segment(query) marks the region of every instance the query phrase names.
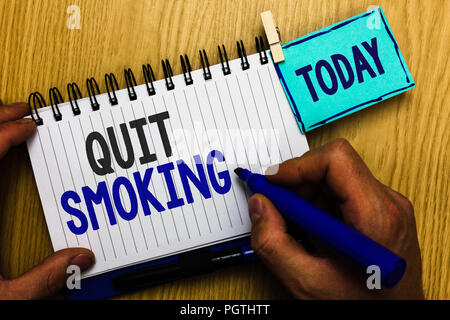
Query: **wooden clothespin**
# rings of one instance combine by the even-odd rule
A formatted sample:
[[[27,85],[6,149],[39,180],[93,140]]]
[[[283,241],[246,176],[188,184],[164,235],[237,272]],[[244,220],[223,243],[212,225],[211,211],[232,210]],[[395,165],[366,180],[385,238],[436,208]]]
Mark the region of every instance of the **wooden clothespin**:
[[[285,60],[283,52],[281,46],[281,40],[280,33],[278,28],[275,24],[271,11],[270,10],[261,13],[261,17],[270,48],[273,59],[275,63],[283,62]]]

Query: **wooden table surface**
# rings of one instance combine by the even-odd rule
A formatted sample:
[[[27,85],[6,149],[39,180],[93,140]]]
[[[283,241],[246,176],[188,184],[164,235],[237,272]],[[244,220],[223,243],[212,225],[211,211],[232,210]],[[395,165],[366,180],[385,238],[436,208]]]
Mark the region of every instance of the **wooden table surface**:
[[[169,58],[176,74],[181,73],[179,54],[188,53],[194,69],[201,67],[197,50],[205,48],[212,64],[219,63],[217,44],[225,44],[231,59],[237,58],[235,41],[242,38],[249,54],[256,52],[254,36],[264,34],[259,12],[271,9],[285,42],[363,12],[374,3],[382,6],[417,86],[413,90],[306,134],[312,149],[336,137],[344,137],[351,142],[380,181],[407,196],[414,205],[423,260],[423,282],[426,297],[432,299],[450,299],[450,203],[449,199],[450,161],[450,102],[449,88],[450,66],[450,0],[422,0],[368,1],[334,0],[213,1],[85,0],[0,0],[0,98],[7,103],[27,100],[29,93],[36,90],[47,95],[49,87],[56,86],[64,93],[68,81],[83,84],[89,75],[101,80],[107,71],[122,76],[125,66],[134,69],[139,84],[144,82],[140,65],[149,62],[154,66],[157,78],[162,78],[160,58]],[[0,163],[0,273],[6,277],[18,276],[53,252],[26,148],[23,144],[13,149]],[[146,299],[231,299],[290,298],[289,293],[260,265],[235,267],[215,273],[135,292],[121,298]],[[68,29],[65,24],[69,16],[66,9],[73,3],[81,8],[80,29]],[[119,76],[119,87],[125,87],[125,80]],[[105,92],[104,81],[99,81],[101,91]]]

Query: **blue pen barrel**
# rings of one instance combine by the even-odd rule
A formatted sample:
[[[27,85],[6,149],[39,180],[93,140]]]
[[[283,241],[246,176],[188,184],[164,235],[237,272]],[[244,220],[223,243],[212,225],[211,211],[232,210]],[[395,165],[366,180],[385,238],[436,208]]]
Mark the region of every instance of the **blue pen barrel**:
[[[239,176],[246,181],[248,186],[253,193],[261,193],[271,200],[287,221],[297,226],[304,232],[329,247],[355,265],[360,267],[365,274],[368,266],[374,265],[380,267],[381,279],[382,286],[389,288],[394,286],[402,277],[406,268],[406,263],[404,259],[389,250],[341,221],[310,203],[291,191],[268,182],[264,176],[259,174],[253,174],[244,168]]]

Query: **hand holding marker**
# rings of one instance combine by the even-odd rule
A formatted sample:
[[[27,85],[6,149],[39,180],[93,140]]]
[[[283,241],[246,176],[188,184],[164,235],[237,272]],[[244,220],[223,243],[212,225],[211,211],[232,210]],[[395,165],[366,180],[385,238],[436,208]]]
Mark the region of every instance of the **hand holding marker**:
[[[286,220],[299,228],[313,238],[330,248],[353,264],[359,267],[365,272],[370,265],[375,265],[379,267],[381,272],[381,283],[388,288],[395,286],[401,279],[406,269],[406,264],[405,260],[361,233],[357,231],[338,219],[316,207],[293,192],[289,190],[268,182],[264,176],[260,174],[255,174],[246,169],[236,168],[234,171],[246,184],[253,193],[258,193],[262,194],[272,201],[275,206],[282,214]]]

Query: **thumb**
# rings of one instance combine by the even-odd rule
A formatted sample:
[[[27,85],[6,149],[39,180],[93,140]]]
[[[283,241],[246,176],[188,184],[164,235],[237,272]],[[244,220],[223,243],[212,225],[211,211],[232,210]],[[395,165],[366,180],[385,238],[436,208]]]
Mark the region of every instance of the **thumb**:
[[[252,247],[258,255],[271,271],[293,292],[297,292],[304,286],[304,282],[312,277],[311,270],[320,264],[319,259],[309,254],[293,237],[288,234],[285,222],[283,218],[271,201],[261,194],[255,194],[249,200],[249,212],[252,223],[251,238]]]
[[[72,265],[76,265],[83,271],[87,269],[94,263],[95,259],[93,254],[90,250],[83,248],[68,248],[56,252],[44,260],[43,262],[21,276],[6,283],[5,299],[40,299],[48,297],[56,293],[66,285],[67,273],[68,266]]]

